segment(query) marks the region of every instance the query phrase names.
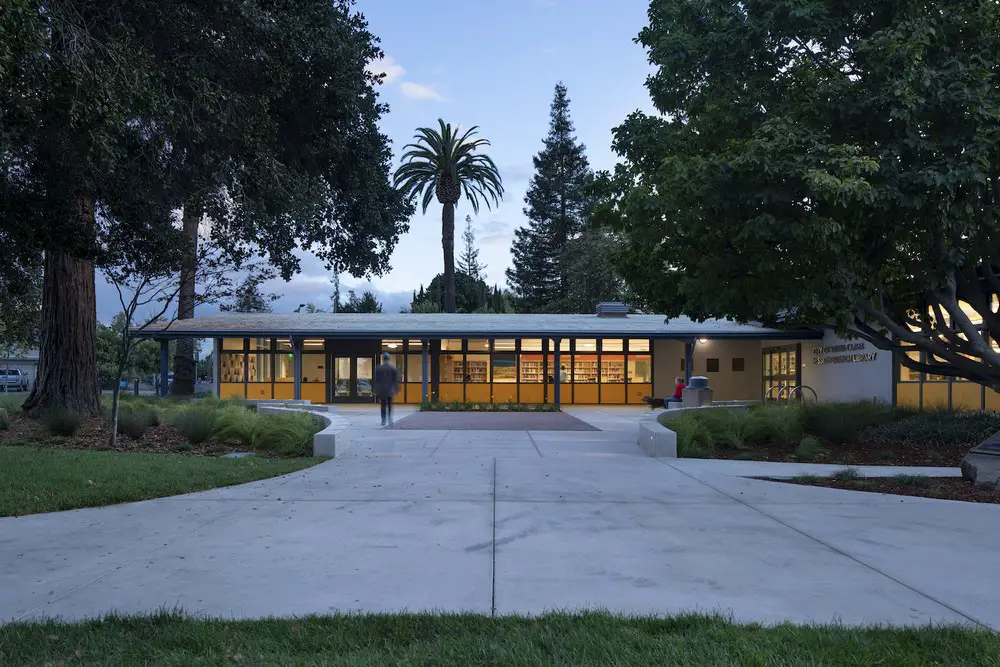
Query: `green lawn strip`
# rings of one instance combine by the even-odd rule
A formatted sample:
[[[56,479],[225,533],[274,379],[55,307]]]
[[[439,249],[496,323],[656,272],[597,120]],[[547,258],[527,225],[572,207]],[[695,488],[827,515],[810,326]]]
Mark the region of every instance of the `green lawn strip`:
[[[864,666],[973,665],[995,666],[1000,649],[1000,637],[988,631],[953,627],[899,628],[861,628],[818,626],[734,624],[717,617],[685,615],[667,619],[623,618],[601,613],[576,615],[556,614],[532,619],[465,615],[402,615],[309,617],[297,619],[249,621],[198,620],[167,612],[147,617],[114,617],[74,624],[51,622],[17,623],[0,627],[0,664],[21,665],[59,664],[112,666],[149,664],[198,665],[480,665],[852,665]]]
[[[20,446],[0,446],[0,517],[100,506],[162,497],[239,484],[290,473],[314,465],[322,460],[314,458],[272,459],[253,457],[230,459],[159,454],[71,451]]]

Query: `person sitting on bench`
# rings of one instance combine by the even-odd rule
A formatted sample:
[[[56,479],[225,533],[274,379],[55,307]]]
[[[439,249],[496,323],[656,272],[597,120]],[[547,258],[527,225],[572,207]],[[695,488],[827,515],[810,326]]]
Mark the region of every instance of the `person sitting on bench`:
[[[670,403],[682,403],[682,393],[686,386],[682,377],[676,377],[675,379],[676,385],[674,395],[664,399],[664,406],[666,409]]]

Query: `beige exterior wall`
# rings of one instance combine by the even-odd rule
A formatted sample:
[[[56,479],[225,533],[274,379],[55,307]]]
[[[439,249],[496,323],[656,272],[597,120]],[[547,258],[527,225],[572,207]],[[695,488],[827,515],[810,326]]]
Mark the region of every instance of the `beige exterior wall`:
[[[709,340],[695,345],[694,363],[692,375],[702,375],[708,378],[715,400],[757,400],[761,398],[761,363],[761,342],[754,340]],[[684,343],[679,341],[657,340],[654,344],[654,393],[658,398],[673,394],[675,376],[683,375],[680,362],[684,357]],[[708,359],[719,359],[718,372],[707,372]],[[743,358],[744,371],[733,371],[733,358]]]

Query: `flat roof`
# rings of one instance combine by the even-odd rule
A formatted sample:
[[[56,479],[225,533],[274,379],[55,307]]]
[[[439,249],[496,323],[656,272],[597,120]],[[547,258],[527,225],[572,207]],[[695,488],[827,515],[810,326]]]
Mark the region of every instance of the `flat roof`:
[[[697,322],[684,316],[667,319],[661,315],[631,314],[625,317],[599,317],[594,314],[425,314],[263,313],[227,313],[174,321],[165,327],[149,326],[142,336],[158,338],[264,337],[359,338],[490,338],[622,337],[626,338],[685,339],[702,337],[716,339],[820,339],[823,333],[810,329],[770,329],[754,323],[741,324],[729,320],[715,319]]]

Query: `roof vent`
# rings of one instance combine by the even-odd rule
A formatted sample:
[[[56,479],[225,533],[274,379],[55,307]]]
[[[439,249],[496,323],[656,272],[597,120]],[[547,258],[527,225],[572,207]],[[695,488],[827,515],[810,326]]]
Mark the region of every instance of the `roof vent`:
[[[617,302],[604,302],[597,304],[596,313],[598,317],[626,317],[628,313],[628,308],[625,304]]]

